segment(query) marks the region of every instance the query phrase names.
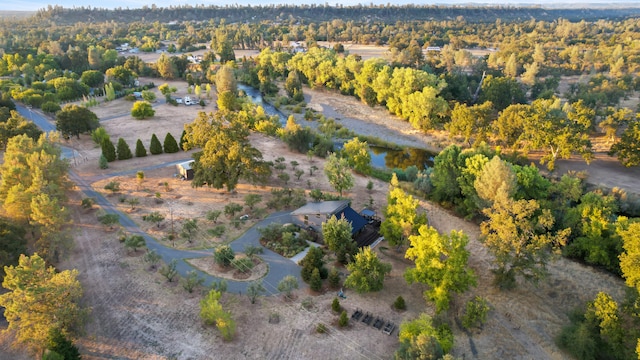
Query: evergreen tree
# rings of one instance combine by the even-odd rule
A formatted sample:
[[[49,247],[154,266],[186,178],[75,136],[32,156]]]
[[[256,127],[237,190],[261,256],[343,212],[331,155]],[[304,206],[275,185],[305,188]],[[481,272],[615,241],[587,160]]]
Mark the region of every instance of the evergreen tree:
[[[122,160],[131,159],[133,156],[129,147],[125,140],[123,138],[119,138],[118,140],[117,149],[117,158],[118,160]]]
[[[102,154],[106,159],[109,163],[116,160],[116,150],[112,142],[108,139],[103,139],[102,143],[101,144]]]
[[[177,143],[175,139],[171,134],[172,133],[167,133],[164,140],[164,149],[165,153],[175,153],[179,151],[180,150]]]
[[[150,153],[154,155],[163,153],[163,150],[162,145],[159,140],[155,134],[152,134],[152,136],[150,146]]]
[[[143,144],[139,138],[136,143],[135,156],[138,157],[143,157],[147,156],[147,152]]]
[[[322,281],[319,270],[318,268],[314,268],[312,272],[310,282],[310,286],[311,290],[316,291],[320,291],[322,288]]]

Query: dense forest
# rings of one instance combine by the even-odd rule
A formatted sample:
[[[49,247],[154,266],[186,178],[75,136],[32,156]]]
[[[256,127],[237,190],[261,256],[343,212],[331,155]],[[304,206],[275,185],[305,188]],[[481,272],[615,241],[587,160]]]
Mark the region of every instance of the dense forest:
[[[434,234],[421,230],[427,221],[414,214],[410,222],[396,206],[414,201],[398,186],[398,179],[413,193],[425,197],[480,223],[484,243],[496,258],[496,284],[505,290],[517,286],[518,278],[541,280],[551,250],[626,278],[631,294],[626,304],[619,304],[603,293],[563,331],[557,343],[579,358],[631,358],[638,338],[637,251],[640,200],[617,189],[590,189],[580,174],[569,174],[552,180],[520,156],[538,150],[542,163],[552,172],[556,161],[579,153],[587,162],[593,159],[592,139],[607,138],[610,154],[627,167],[640,165],[640,123],[638,103],[625,102],[640,92],[640,9],[578,10],[552,10],[539,8],[399,6],[359,7],[302,6],[148,8],[137,9],[47,8],[28,19],[0,21],[0,147],[6,148],[0,190],[3,208],[0,223],[10,246],[0,250],[3,265],[28,266],[23,255],[28,245],[44,257],[31,259],[44,270],[44,261],[54,264],[69,251],[68,214],[61,205],[66,202],[68,164],[59,160],[59,150],[51,144],[58,138],[47,137],[16,112],[15,100],[55,116],[63,136],[74,136],[97,129],[97,118],[81,106],[63,106],[83,98],[84,106],[144,92],[136,81],[140,76],[183,80],[198,93],[215,85],[218,96],[216,119],[230,120],[244,139],[249,129],[279,136],[290,148],[300,152],[326,156],[340,130],[325,118],[318,134],[290,120],[284,128],[238,98],[237,80],[252,85],[277,106],[288,104],[303,108],[305,86],[335,91],[336,96],[352,96],[370,106],[380,106],[421,132],[444,131],[457,142],[438,153],[434,166],[420,171],[416,167],[379,175],[393,181],[382,230],[390,244],[400,246]],[[215,184],[221,177],[202,161],[215,157],[205,151],[196,156],[194,185]],[[364,58],[344,50],[344,43],[388,46],[390,59]],[[340,155],[352,160],[366,142],[351,140]],[[354,160],[349,165],[361,174],[372,174],[369,163]],[[234,49],[261,50],[255,58],[236,59]],[[192,132],[198,121],[185,134],[194,147],[208,148],[192,139],[208,139]],[[135,54],[161,52],[156,62],[147,63]],[[559,83],[569,77],[581,78],[560,91]],[[173,101],[169,86],[158,87],[169,103]],[[196,63],[188,53],[203,50],[202,60]],[[581,340],[589,345],[589,356],[582,356]],[[418,351],[419,345],[406,343],[405,352]],[[291,49],[290,42],[303,42],[302,50]],[[410,281],[426,281],[414,273]],[[304,118],[317,116],[308,108]]]

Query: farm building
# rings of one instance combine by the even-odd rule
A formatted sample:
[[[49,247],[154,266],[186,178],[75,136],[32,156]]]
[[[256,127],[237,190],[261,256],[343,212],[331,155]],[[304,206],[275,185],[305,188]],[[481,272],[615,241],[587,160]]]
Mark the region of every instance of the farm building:
[[[180,163],[176,165],[177,170],[180,177],[185,180],[192,180],[194,176],[194,171],[192,167],[194,160],[191,160],[186,162]]]

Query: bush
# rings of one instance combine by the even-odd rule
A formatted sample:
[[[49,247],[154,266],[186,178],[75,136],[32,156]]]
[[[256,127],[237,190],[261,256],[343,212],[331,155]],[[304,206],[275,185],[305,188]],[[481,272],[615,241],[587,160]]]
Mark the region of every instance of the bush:
[[[466,307],[465,312],[462,318],[462,324],[465,329],[469,329],[473,327],[478,327],[485,323],[487,319],[487,314],[490,308],[486,300],[480,296],[476,296],[471,300],[466,303]]]
[[[91,137],[94,142],[98,145],[101,145],[104,139],[109,139],[109,136],[106,131],[103,127],[100,127],[95,130],[91,132]]]
[[[154,155],[163,153],[163,150],[162,145],[155,134],[152,134],[152,136],[150,146],[150,153]]]
[[[95,202],[93,198],[87,197],[82,199],[81,204],[82,208],[87,209],[91,209],[93,205]]]
[[[328,282],[330,287],[335,289],[339,287],[340,285],[340,277],[337,268],[333,267],[332,267],[328,274]]]
[[[327,333],[328,330],[325,324],[321,323],[318,323],[316,327],[316,332],[322,334]]]
[[[348,325],[348,321],[349,319],[346,311],[342,311],[338,321],[338,325],[341,327],[345,327]]]
[[[175,139],[171,134],[172,133],[167,133],[164,140],[164,152],[167,153],[175,153],[179,152],[180,149]]]
[[[214,237],[219,237],[225,233],[226,229],[224,225],[218,225],[211,229],[208,229],[207,232],[208,234]]]
[[[102,169],[107,169],[108,167],[108,162],[104,154],[101,154],[99,160],[99,168]]]
[[[398,296],[394,303],[393,304],[394,309],[399,310],[406,310],[406,304],[404,299],[402,296]]]
[[[138,157],[143,157],[147,156],[147,152],[145,147],[140,139],[139,138],[136,142],[135,156]]]
[[[338,313],[340,313],[342,309],[338,298],[334,298],[334,299],[331,306],[333,312]]]

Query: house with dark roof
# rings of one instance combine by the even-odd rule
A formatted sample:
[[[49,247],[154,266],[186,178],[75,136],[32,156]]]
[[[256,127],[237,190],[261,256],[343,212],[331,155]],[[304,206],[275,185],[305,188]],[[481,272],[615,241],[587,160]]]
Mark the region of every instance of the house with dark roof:
[[[367,220],[350,207],[348,199],[339,201],[310,202],[291,213],[293,223],[304,229],[314,231],[318,233],[322,233],[322,223],[334,216],[338,218],[344,218],[351,223],[352,229],[352,234],[354,237],[367,225]]]
[[[312,231],[320,238],[322,237],[322,224],[333,216],[340,218],[344,218],[352,225],[352,239],[356,242],[358,247],[370,246],[380,239],[380,235],[378,232],[380,221],[376,216],[374,211],[366,209],[360,214],[351,208],[348,200],[342,200],[340,201],[334,201],[312,202],[305,205],[291,213],[292,222],[304,229]]]

